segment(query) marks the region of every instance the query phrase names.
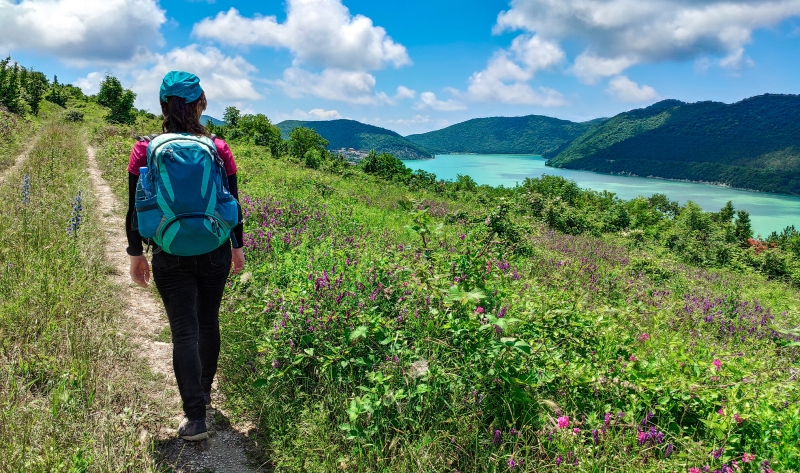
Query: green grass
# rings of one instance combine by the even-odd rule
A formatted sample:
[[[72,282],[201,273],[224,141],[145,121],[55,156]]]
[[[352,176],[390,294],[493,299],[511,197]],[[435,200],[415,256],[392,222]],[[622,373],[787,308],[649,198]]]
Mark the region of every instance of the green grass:
[[[765,460],[777,471],[800,471],[800,395],[797,390],[798,352],[791,338],[772,331],[800,324],[800,296],[794,287],[767,279],[744,266],[738,272],[692,267],[657,242],[641,241],[623,233],[601,236],[571,236],[549,231],[519,207],[512,194],[506,199],[417,191],[349,169],[337,173],[305,169],[288,158],[272,159],[263,148],[233,144],[246,218],[247,273],[233,279],[221,316],[223,338],[219,386],[232,417],[258,425],[257,448],[277,472],[380,471],[492,472],[564,470],[575,471],[681,471],[707,465],[713,470],[737,460],[743,471],[759,471],[758,464]],[[101,164],[119,196],[125,196],[125,170],[132,129],[98,133]],[[569,428],[559,430],[555,419],[569,416]],[[742,463],[745,454],[754,454],[758,462]]]
[[[141,361],[133,356],[127,338],[122,333],[122,314],[115,288],[108,279],[109,268],[103,257],[104,234],[96,217],[95,204],[89,184],[81,129],[61,122],[55,117],[45,120],[40,139],[20,171],[11,175],[0,191],[0,226],[4,237],[0,241],[0,445],[0,471],[62,471],[66,472],[153,471],[151,447],[145,431],[155,431],[157,407],[148,405],[145,391],[152,386]],[[76,235],[68,235],[67,228],[73,212],[74,197],[82,195],[82,222]],[[30,178],[29,202],[20,200],[24,175]],[[18,141],[30,141],[33,136],[21,134]]]

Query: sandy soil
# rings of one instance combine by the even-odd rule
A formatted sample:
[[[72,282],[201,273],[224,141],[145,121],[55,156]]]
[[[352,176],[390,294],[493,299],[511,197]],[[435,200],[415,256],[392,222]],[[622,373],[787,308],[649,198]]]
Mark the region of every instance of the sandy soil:
[[[38,135],[37,138],[30,143],[23,152],[18,155],[12,165],[0,173],[0,185],[4,184],[8,176],[12,175],[13,173],[21,167],[28,155],[34,148],[38,141]]]
[[[211,436],[208,440],[197,442],[187,442],[176,437],[176,430],[182,418],[181,406],[172,366],[172,344],[155,340],[169,325],[160,300],[154,291],[144,289],[134,284],[129,277],[129,258],[125,251],[127,244],[122,216],[127,209],[121,207],[107,182],[103,179],[95,157],[95,150],[88,147],[87,152],[90,176],[100,215],[107,233],[106,257],[115,270],[112,277],[119,288],[124,303],[129,335],[137,350],[137,355],[148,362],[150,370],[163,378],[163,392],[152,392],[154,402],[166,404],[166,411],[175,413],[172,419],[174,428],[165,428],[156,434],[155,442],[158,447],[159,461],[173,468],[177,472],[195,472],[244,473],[264,471],[251,465],[246,455],[248,440],[244,432],[251,426],[231,426],[224,412],[218,409],[208,409],[207,422]],[[212,392],[212,399],[216,399],[216,392]]]

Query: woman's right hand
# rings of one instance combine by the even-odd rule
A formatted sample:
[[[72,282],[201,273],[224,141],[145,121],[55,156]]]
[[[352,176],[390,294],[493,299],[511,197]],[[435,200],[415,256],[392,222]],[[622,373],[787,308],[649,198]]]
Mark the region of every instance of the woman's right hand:
[[[138,256],[130,256],[130,275],[133,281],[138,285],[147,288],[150,280],[150,267],[147,259],[143,254]]]

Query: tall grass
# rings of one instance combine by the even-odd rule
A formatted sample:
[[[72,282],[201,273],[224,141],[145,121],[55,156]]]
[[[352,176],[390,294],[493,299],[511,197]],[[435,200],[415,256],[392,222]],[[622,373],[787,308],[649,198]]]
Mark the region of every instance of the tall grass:
[[[0,191],[0,373],[0,471],[27,472],[50,471],[149,471],[153,469],[147,432],[155,420],[145,407],[142,390],[147,389],[146,371],[133,356],[121,328],[121,305],[108,276],[112,270],[103,259],[104,235],[95,214],[95,203],[88,180],[81,129],[52,121],[43,128],[40,140],[21,169],[9,178]]]

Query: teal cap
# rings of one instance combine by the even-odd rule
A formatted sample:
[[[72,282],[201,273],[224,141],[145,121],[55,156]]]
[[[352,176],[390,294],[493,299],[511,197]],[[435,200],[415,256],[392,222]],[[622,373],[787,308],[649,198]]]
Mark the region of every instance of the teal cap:
[[[196,75],[182,71],[170,71],[164,76],[160,90],[160,100],[167,103],[167,98],[171,96],[177,96],[185,99],[187,103],[193,102],[200,98],[203,92],[199,79]]]

